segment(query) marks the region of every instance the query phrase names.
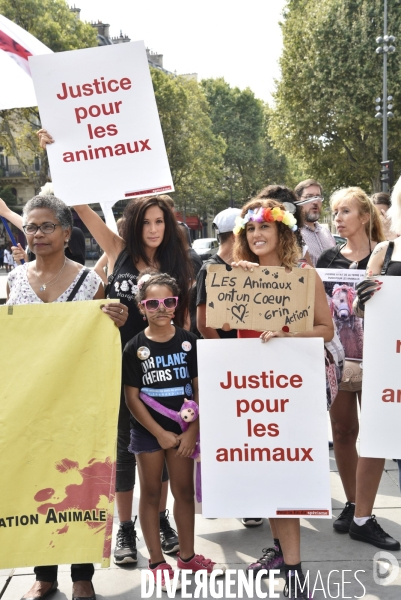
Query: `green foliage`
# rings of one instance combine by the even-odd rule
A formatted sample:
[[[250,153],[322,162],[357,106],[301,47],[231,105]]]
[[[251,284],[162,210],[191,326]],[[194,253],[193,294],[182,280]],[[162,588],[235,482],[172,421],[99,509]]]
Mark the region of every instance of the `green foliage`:
[[[36,191],[47,181],[48,173],[48,162],[47,153],[39,147],[36,132],[40,127],[40,122],[38,110],[35,106],[29,108],[25,108],[0,111],[0,146],[3,146],[7,155],[15,157],[23,175],[29,177],[33,183]],[[36,172],[34,168],[35,155],[40,159],[40,171]]]
[[[240,206],[260,189],[270,183],[276,183],[283,180],[285,175],[285,160],[274,148],[266,128],[270,118],[270,113],[261,100],[257,99],[249,88],[242,91],[237,88],[233,88],[222,78],[205,80],[201,82],[210,106],[214,134],[222,136],[227,145],[224,157],[225,199],[225,206],[229,204],[231,193],[236,204]]]
[[[97,32],[90,24],[81,22],[70,10],[68,3],[64,0],[0,0],[0,13],[28,31],[55,52],[97,46]],[[16,158],[24,175],[28,176],[33,180],[36,190],[47,181],[48,164],[46,152],[40,150],[35,133],[40,127],[39,114],[37,108],[23,108],[25,109],[4,110],[0,111],[0,145],[4,147],[7,154]],[[35,155],[41,157],[41,169],[39,173],[34,172],[33,163]],[[12,86],[12,81],[7,83]]]
[[[12,191],[12,187],[9,185],[1,186],[0,184],[0,198],[9,206],[14,206],[16,203],[16,199]]]
[[[212,125],[209,115],[209,109],[206,98],[197,82],[180,77],[174,77],[156,69],[151,69],[152,80],[168,157],[176,191],[174,197],[179,208],[190,212],[205,215],[209,205],[215,201],[215,192],[221,178],[225,145],[223,139],[212,132]]]
[[[70,10],[68,3],[64,0],[0,0],[0,13],[26,30],[55,52],[91,47],[97,46],[97,32],[90,24],[80,21]]]
[[[383,34],[383,0],[288,0],[283,26],[284,49],[281,61],[281,76],[275,96],[275,109],[272,115],[269,131],[275,143],[286,156],[304,166],[304,175],[320,179],[328,190],[351,185],[359,185],[368,190],[376,190],[380,186],[379,173],[381,156],[382,120],[375,119],[374,98],[381,96],[383,59],[375,53],[376,37]],[[388,57],[389,92],[394,98],[395,108],[400,110],[400,53]],[[398,142],[401,131],[401,119],[397,117],[389,121],[389,157],[394,159],[399,171],[401,162],[398,150]],[[401,3],[389,3],[389,32],[397,35],[401,25]]]

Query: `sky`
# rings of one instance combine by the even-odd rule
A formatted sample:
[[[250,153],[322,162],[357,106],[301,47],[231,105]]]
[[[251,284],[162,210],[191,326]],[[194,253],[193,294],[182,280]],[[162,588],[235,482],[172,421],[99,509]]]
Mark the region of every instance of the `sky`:
[[[110,36],[128,35],[132,41],[143,40],[149,49],[164,55],[163,67],[178,74],[197,73],[198,79],[223,77],[232,87],[236,86],[242,89],[249,87],[259,99],[270,102],[275,86],[274,81],[280,74],[278,62],[282,48],[282,38],[279,23],[286,0],[247,0],[243,2],[234,2],[226,0],[204,0],[197,2],[186,0],[74,0],[75,6],[81,9],[81,21],[101,21],[110,25]]]

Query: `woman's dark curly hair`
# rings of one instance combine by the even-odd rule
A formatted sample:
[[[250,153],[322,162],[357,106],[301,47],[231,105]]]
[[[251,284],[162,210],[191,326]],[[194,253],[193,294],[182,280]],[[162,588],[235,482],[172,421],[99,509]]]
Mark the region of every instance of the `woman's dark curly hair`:
[[[269,185],[261,190],[256,197],[256,199],[265,199],[270,198],[286,204],[283,206],[293,214],[297,222],[298,229],[295,233],[299,247],[302,249],[305,244],[301,233],[301,229],[304,225],[304,217],[302,208],[297,204],[299,200],[293,191],[289,187],[278,185]]]
[[[300,251],[297,240],[295,235],[288,226],[281,222],[276,221],[278,236],[278,242],[277,251],[280,260],[285,267],[292,268],[297,266],[300,256]],[[233,251],[233,255],[234,261],[246,260],[252,262],[259,263],[259,257],[250,250],[246,235],[246,226],[235,237],[235,241]],[[252,199],[241,209],[241,216],[243,219],[249,209],[256,210],[261,207],[268,208],[273,208],[277,207],[285,211],[285,206],[276,200],[270,199]]]
[[[162,273],[154,271],[151,269],[146,269],[139,274],[138,279],[138,290],[135,299],[139,309],[142,301],[146,299],[146,293],[148,288],[153,285],[167,286],[171,289],[173,296],[177,296],[179,298],[177,306],[177,311],[181,301],[181,291],[175,279],[166,273]],[[140,279],[145,275],[150,275],[150,278],[148,279],[140,285]]]
[[[177,308],[175,320],[179,328],[184,326],[189,304],[189,288],[190,282],[193,278],[192,267],[186,250],[184,246],[177,222],[174,214],[166,201],[156,196],[148,196],[131,201],[125,209],[123,216],[125,220],[123,226],[122,236],[126,243],[126,247],[135,265],[141,260],[150,267],[149,260],[146,254],[143,242],[143,227],[146,211],[155,206],[161,209],[164,218],[165,228],[163,239],[156,251],[154,258],[160,268],[160,272],[165,273],[176,280],[181,291],[180,302]]]

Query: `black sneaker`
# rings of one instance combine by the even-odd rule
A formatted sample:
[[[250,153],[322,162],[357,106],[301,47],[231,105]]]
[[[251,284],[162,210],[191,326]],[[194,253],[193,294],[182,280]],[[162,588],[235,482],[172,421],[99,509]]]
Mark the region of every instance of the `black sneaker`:
[[[337,532],[342,533],[348,533],[350,528],[351,523],[352,523],[355,511],[355,504],[348,502],[345,505],[345,507],[341,513],[333,523],[333,527]]]
[[[262,525],[263,521],[263,518],[244,518],[240,520],[242,524],[247,527],[254,527]]]
[[[160,523],[160,538],[162,550],[165,553],[169,554],[177,552],[179,549],[179,542],[177,533],[171,526],[169,520],[169,512],[167,509],[163,512],[159,513]]]
[[[116,546],[114,552],[114,561],[116,565],[124,564],[137,563],[137,554],[136,541],[137,537],[135,528],[136,516],[134,521],[128,524],[120,525],[117,533]]]
[[[302,571],[298,571],[290,570],[286,575],[286,581],[283,593],[284,596],[290,599],[309,599],[313,597],[309,593],[309,580],[305,581],[305,577]]]
[[[364,525],[358,526],[353,520],[349,529],[349,534],[352,539],[365,542],[382,549],[389,550],[400,550],[400,543],[393,538],[383,530],[376,520],[375,515],[372,515]]]

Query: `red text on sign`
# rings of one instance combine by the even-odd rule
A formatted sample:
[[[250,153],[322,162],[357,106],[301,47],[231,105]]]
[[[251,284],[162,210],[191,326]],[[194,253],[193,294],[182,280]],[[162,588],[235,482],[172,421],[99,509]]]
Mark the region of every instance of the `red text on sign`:
[[[394,402],[401,403],[401,390],[394,390],[389,388],[383,390],[382,400],[383,402],[387,402],[394,403]]]
[[[106,126],[106,128],[102,126],[98,126],[93,129],[92,128],[92,127],[89,123],[87,126],[90,139],[98,138],[102,138],[106,135],[111,136],[117,135],[118,131],[116,125],[114,124],[110,124]]]
[[[244,415],[250,410],[255,413],[260,413],[265,410],[270,413],[277,412],[285,412],[285,406],[289,401],[289,399],[275,399],[273,400],[267,399],[264,401],[260,399],[256,399],[251,402],[245,399],[240,399],[236,401],[237,417],[241,417],[243,413]]]
[[[102,76],[100,80],[94,79],[93,83],[86,83],[82,85],[68,86],[64,82],[61,84],[62,88],[61,93],[55,95],[58,99],[63,100],[69,97],[76,98],[84,96],[88,97],[93,95],[94,93],[99,94],[110,92],[118,92],[120,89],[125,91],[131,89],[131,80],[127,78],[123,78],[119,81],[115,79],[112,79],[106,82]]]
[[[88,109],[85,107],[79,107],[75,108],[75,115],[77,123],[79,124],[89,116],[95,118],[99,117],[101,115],[105,115],[107,116],[115,114],[120,113],[120,106],[122,103],[122,101],[118,101],[114,102],[111,102],[107,104],[102,103],[101,105],[91,105]]]
[[[260,387],[267,388],[272,388],[276,387],[281,388],[286,388],[289,386],[293,388],[300,388],[302,385],[302,377],[299,375],[286,376],[288,375],[277,375],[277,377],[271,369],[268,374],[264,371],[259,375],[241,376],[233,375],[230,370],[227,373],[226,382],[219,382],[222,389],[229,389],[233,386],[238,389],[242,389],[248,387],[252,389],[256,389]]]
[[[271,423],[266,426],[260,423],[253,425],[251,419],[247,419],[247,427],[248,437],[252,437],[252,435],[259,437],[263,437],[267,435],[271,437],[276,437],[280,434],[278,424]]]

